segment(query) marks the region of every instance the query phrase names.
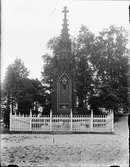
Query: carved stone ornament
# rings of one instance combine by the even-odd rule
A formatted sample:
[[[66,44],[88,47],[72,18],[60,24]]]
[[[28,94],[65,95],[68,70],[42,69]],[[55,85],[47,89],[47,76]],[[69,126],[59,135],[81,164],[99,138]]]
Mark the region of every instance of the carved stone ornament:
[[[65,77],[63,77],[61,81],[62,81],[63,86],[66,87],[67,83],[67,78]]]

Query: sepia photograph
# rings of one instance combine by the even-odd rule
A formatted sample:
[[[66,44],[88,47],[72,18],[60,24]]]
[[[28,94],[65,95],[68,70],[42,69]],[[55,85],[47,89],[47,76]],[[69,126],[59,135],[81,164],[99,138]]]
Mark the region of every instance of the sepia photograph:
[[[130,70],[130,1],[108,0],[11,0],[1,0],[1,102],[0,125],[0,167],[129,167],[129,148],[130,94]]]

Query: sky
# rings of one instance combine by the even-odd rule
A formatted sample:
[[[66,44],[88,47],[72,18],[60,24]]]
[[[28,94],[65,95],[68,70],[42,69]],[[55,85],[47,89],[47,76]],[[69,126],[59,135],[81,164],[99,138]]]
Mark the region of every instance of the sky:
[[[41,80],[41,72],[43,68],[44,63],[42,59],[42,55],[48,53],[47,44],[48,41],[55,36],[59,36],[61,32],[62,25],[63,19],[63,15],[62,11],[65,5],[69,11],[68,16],[69,30],[70,36],[77,37],[81,25],[86,25],[93,33],[97,33],[104,28],[108,28],[110,25],[123,26],[129,31],[129,10],[128,12],[129,1],[109,1],[97,0],[93,1],[87,0],[34,0],[2,0],[2,46],[2,73],[1,78],[3,82],[8,65],[14,63],[15,58],[21,58],[30,73],[29,77],[34,79],[39,78],[37,79]]]

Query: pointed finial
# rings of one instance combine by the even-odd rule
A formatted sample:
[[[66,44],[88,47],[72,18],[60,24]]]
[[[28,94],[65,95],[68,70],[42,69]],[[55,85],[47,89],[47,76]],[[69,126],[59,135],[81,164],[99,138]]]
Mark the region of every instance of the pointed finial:
[[[62,27],[60,39],[59,47],[58,51],[59,53],[57,54],[61,55],[61,53],[64,54],[68,54],[68,51],[70,54],[71,50],[71,41],[69,37],[68,29],[67,18],[67,13],[70,11],[68,11],[66,6],[65,6],[63,11],[62,12],[64,13],[64,17]]]
[[[65,17],[68,15],[66,14],[70,11],[68,11],[66,6],[65,6],[63,11],[61,12],[63,12]]]

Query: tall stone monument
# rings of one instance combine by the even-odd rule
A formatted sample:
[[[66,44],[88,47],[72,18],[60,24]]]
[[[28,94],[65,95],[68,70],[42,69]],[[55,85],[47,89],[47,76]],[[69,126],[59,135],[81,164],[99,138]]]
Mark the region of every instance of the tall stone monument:
[[[54,114],[62,115],[66,114],[70,114],[71,109],[73,111],[74,111],[75,105],[75,97],[74,92],[75,88],[74,75],[74,65],[73,58],[71,50],[71,42],[68,31],[67,17],[67,13],[68,13],[67,7],[64,7],[63,13],[64,13],[63,25],[61,33],[60,40],[56,57],[57,60],[56,73],[53,77],[53,82],[54,92],[52,100],[53,105],[52,110]]]

